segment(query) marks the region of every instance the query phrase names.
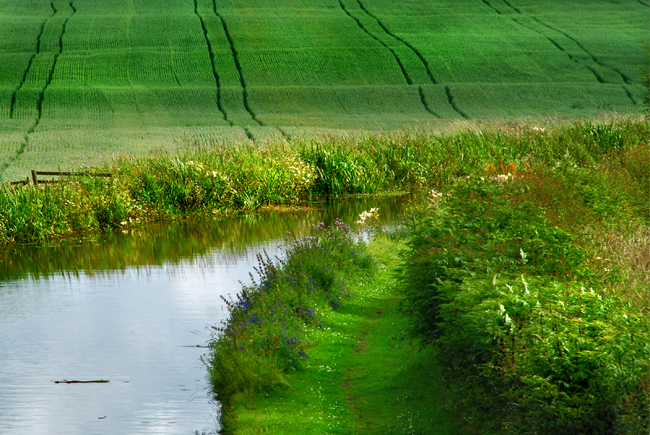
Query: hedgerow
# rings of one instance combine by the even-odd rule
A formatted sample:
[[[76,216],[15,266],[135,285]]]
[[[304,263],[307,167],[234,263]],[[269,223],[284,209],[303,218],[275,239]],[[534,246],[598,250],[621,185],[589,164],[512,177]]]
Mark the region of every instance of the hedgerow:
[[[458,406],[466,411],[468,420],[480,433],[543,434],[625,434],[642,433],[648,430],[648,320],[631,301],[612,288],[617,278],[615,270],[606,278],[588,265],[589,254],[572,229],[558,225],[553,210],[543,207],[534,180],[541,174],[488,174],[484,177],[472,176],[454,184],[447,195],[433,194],[430,205],[419,212],[410,240],[410,249],[404,257],[402,283],[406,296],[403,309],[410,318],[409,333],[425,346],[434,345],[440,347],[439,357],[451,382],[467,398]],[[578,181],[585,171],[571,166],[554,172],[547,170],[546,179],[561,178],[574,189],[574,203],[557,204],[558,209],[586,202],[594,216],[574,221],[582,224],[617,215],[610,210],[626,201],[609,193],[605,183],[597,184],[581,193]]]

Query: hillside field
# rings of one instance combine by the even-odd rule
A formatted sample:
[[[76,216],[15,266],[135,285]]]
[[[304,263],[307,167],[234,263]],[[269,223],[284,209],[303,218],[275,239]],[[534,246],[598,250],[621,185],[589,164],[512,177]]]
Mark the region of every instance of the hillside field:
[[[105,0],[0,0],[0,179],[8,181],[27,177],[30,169],[46,170],[65,169],[95,162],[100,156],[128,153],[140,155],[162,148],[175,149],[187,138],[202,140],[246,140],[287,139],[324,132],[381,130],[410,127],[441,128],[453,121],[554,116],[572,118],[593,116],[604,112],[641,113],[645,94],[639,66],[647,67],[648,57],[641,45],[648,40],[650,7],[647,0]]]

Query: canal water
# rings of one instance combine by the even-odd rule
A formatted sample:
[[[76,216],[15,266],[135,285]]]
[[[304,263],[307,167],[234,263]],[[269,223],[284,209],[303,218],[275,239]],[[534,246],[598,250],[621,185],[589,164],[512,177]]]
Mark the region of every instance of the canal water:
[[[214,433],[218,428],[218,404],[211,400],[205,368],[201,362],[211,325],[216,325],[228,315],[220,296],[234,295],[241,290],[241,282],[249,284],[257,254],[265,250],[271,255],[282,255],[281,246],[289,231],[299,236],[308,232],[312,224],[320,222],[331,223],[336,217],[352,224],[362,211],[377,207],[384,223],[393,222],[409,201],[405,196],[379,199],[359,199],[316,205],[308,211],[276,213],[168,223],[88,239],[70,240],[50,246],[25,248],[13,253],[0,253],[0,434],[175,434]],[[71,381],[109,380],[105,383],[61,383]]]

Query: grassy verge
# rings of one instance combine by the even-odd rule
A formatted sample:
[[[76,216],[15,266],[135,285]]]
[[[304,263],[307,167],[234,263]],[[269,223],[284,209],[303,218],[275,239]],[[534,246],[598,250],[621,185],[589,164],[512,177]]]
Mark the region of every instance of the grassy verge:
[[[354,272],[347,282],[351,297],[335,309],[325,298],[313,298],[312,307],[318,319],[318,325],[307,326],[298,347],[307,348],[308,358],[301,359],[298,367],[293,365],[281,375],[269,379],[265,385],[233,385],[229,369],[245,371],[247,377],[259,379],[263,372],[257,364],[242,367],[240,360],[234,361],[232,354],[248,354],[247,358],[255,358],[256,350],[249,350],[257,333],[245,332],[241,335],[238,350],[230,351],[230,334],[226,333],[212,343],[213,352],[210,358],[210,368],[219,398],[224,404],[222,419],[224,433],[251,434],[265,433],[282,434],[366,433],[370,434],[413,433],[458,434],[458,428],[450,417],[448,400],[441,385],[440,371],[432,362],[434,350],[419,352],[417,347],[396,338],[406,326],[405,318],[397,311],[402,297],[397,290],[395,270],[398,251],[406,247],[401,243],[381,238],[371,243],[370,252],[375,260],[374,271]],[[222,327],[222,331],[250,331],[263,305],[258,299],[247,307],[246,313],[235,307],[230,322]],[[303,262],[305,257],[319,254],[305,251],[293,255],[300,258],[296,263],[284,264],[283,271]],[[268,362],[282,353],[277,351],[269,357],[262,356],[264,352],[257,352],[257,356]],[[270,329],[267,324],[258,326],[261,331]],[[357,249],[365,252],[365,247],[358,245]],[[285,300],[287,294],[275,295]]]
[[[111,179],[82,177],[69,183],[40,186],[0,187],[0,246],[15,246],[26,243],[39,243],[80,233],[90,233],[192,215],[209,215],[247,210],[256,210],[266,206],[291,203],[332,195],[365,194],[420,188],[448,183],[457,178],[483,170],[487,164],[511,164],[520,169],[528,167],[552,167],[559,162],[570,163],[580,167],[595,166],[607,152],[630,152],[646,141],[648,134],[648,122],[636,119],[619,119],[600,124],[584,122],[567,125],[539,127],[532,124],[499,124],[441,135],[418,131],[355,138],[345,137],[298,140],[291,143],[276,141],[257,146],[246,144],[195,144],[188,146],[184,154],[154,156],[140,159],[124,157],[111,162],[98,170],[114,174]]]

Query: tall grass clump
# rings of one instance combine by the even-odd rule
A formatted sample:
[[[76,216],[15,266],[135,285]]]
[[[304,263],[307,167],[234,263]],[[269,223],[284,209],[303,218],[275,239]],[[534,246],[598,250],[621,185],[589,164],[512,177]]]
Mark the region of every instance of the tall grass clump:
[[[598,148],[604,157],[589,167],[580,166],[580,157],[567,155],[551,168],[538,168],[517,174],[506,166],[488,165],[482,173],[455,181],[446,195],[433,194],[429,204],[415,213],[408,254],[404,256],[402,283],[406,296],[403,308],[410,320],[409,333],[425,346],[437,346],[450,383],[466,398],[458,407],[465,410],[467,424],[480,433],[539,434],[635,434],[648,432],[648,360],[650,356],[647,310],[647,279],[643,284],[645,299],[634,299],[625,288],[625,262],[603,262],[599,248],[583,236],[596,226],[611,231],[634,220],[647,232],[647,205],[635,197],[647,191],[647,175],[636,178],[634,164],[647,165],[647,143],[643,151],[624,148],[613,131],[579,127],[565,132],[593,137],[583,150]]]
[[[415,130],[353,138],[346,136],[271,142],[260,145],[212,143],[191,144],[178,154],[163,154],[142,158],[124,156],[114,159],[99,170],[114,174],[111,178],[80,177],[69,182],[34,186],[1,186],[0,193],[0,246],[42,242],[75,234],[102,231],[154,221],[254,210],[270,205],[284,204],[330,196],[416,190],[447,183],[457,178],[483,170],[489,164],[514,164],[517,168],[536,167],[553,168],[561,162],[580,168],[602,166],[603,158],[611,154],[642,153],[641,145],[647,143],[648,123],[634,119],[614,119],[603,123],[580,122],[567,125],[538,127],[531,124],[500,124],[477,126],[456,133],[440,134]],[[640,174],[648,172],[641,160],[628,159]],[[638,207],[645,207],[648,202],[638,199]]]
[[[352,296],[345,281],[373,273],[375,264],[362,241],[355,241],[348,225],[337,219],[333,227],[327,227],[323,224],[314,227],[312,235],[288,242],[285,248],[287,259],[272,261],[267,257],[259,256],[259,281],[243,287],[242,291],[232,300],[226,300],[230,317],[215,332],[206,361],[214,390],[218,399],[226,407],[236,401],[245,400],[255,393],[283,384],[286,374],[300,369],[302,361],[309,356],[309,348],[313,345],[308,340],[307,333],[310,328],[318,328],[325,312],[339,307],[343,300]]]

